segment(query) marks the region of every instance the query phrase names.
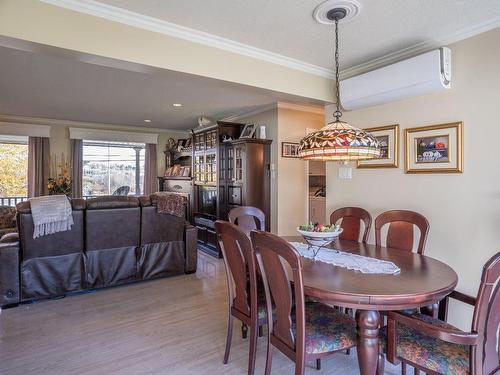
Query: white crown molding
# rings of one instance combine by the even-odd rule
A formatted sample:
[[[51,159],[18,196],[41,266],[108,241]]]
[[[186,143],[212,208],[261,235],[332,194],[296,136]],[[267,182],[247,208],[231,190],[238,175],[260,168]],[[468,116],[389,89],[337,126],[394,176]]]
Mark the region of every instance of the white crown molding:
[[[305,62],[279,54],[211,34],[198,30],[161,20],[117,7],[91,0],[41,0],[42,2],[79,12],[88,14],[113,21],[170,36],[213,47],[290,68],[312,74],[328,78],[334,78],[333,72],[329,69]]]
[[[237,121],[243,118],[254,116],[267,111],[275,109],[286,109],[304,112],[316,114],[320,115],[324,115],[325,111],[324,107],[313,106],[301,105],[292,103],[284,102],[271,103],[273,104],[266,105],[254,110],[233,115],[225,118],[220,121],[232,122],[233,121]]]
[[[205,45],[217,48],[315,75],[333,79],[334,75],[331,69],[319,66],[269,51],[224,38],[208,33],[140,14],[93,0],[39,0],[45,3],[102,18],[112,21]],[[487,21],[448,35],[439,36],[430,41],[422,42],[352,67],[344,69],[339,73],[342,79],[349,78],[405,59],[431,50],[435,48],[442,47],[496,28],[500,26],[500,16]]]

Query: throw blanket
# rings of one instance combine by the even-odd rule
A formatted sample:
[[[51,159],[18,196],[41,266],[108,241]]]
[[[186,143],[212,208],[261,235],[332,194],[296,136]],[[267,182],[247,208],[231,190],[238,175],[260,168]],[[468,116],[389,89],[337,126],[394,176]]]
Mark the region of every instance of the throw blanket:
[[[185,203],[187,202],[187,198],[186,194],[170,192],[157,192],[155,194],[157,198],[157,211],[158,213],[174,215],[174,216],[183,217],[185,216]]]
[[[291,242],[291,244],[298,252],[301,256],[312,260],[325,262],[336,266],[353,270],[368,274],[392,274],[392,275],[400,273],[400,268],[392,262],[340,251],[328,248],[323,248],[319,249],[318,247],[296,242]]]
[[[74,223],[72,215],[72,210],[71,205],[68,199],[65,195],[53,195],[49,196],[44,196],[29,199],[34,226],[33,238],[35,239],[41,236],[69,230]]]

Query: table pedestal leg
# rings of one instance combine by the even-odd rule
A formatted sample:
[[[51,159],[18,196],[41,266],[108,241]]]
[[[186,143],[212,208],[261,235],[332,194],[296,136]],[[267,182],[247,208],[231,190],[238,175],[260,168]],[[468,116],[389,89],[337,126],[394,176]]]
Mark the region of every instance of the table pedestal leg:
[[[358,339],[357,350],[358,361],[361,375],[376,375],[377,371],[379,348],[379,339],[378,335],[379,331],[379,322],[380,316],[378,311],[357,310],[356,315]]]

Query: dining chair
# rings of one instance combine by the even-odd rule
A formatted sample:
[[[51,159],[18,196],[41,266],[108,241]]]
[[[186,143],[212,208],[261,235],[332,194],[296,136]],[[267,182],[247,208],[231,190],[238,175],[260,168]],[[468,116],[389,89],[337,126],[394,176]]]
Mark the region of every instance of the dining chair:
[[[420,230],[420,236],[417,251],[418,254],[423,254],[425,250],[425,246],[430,225],[427,219],[422,215],[416,212],[404,210],[391,210],[380,214],[375,220],[375,229],[376,245],[382,246],[381,231],[382,227],[389,224],[386,240],[386,245],[387,247],[411,251],[413,250],[414,234],[414,225]]]
[[[323,356],[355,346],[357,341],[355,320],[350,316],[318,302],[305,302],[302,269],[299,254],[288,242],[268,232],[252,231],[251,236],[252,242],[263,277],[267,311],[270,311],[274,303],[274,320],[271,314],[267,314],[268,334],[268,344],[266,360],[265,374],[269,375],[271,371],[273,346],[278,349],[295,363],[295,375],[304,375],[306,361],[318,360]],[[284,263],[288,266],[292,273],[290,281]]]
[[[499,341],[498,332],[500,321],[500,251],[483,266],[482,278],[476,298],[454,291],[443,300],[441,306],[441,320],[421,314],[409,316],[395,312],[389,312],[388,317],[387,342],[387,357],[389,361],[396,364],[400,361],[414,367],[417,375],[421,370],[428,374],[456,374],[491,375],[500,373]],[[449,298],[453,298],[457,300],[474,306],[473,318],[470,332],[465,332],[445,322],[446,318]]]
[[[227,337],[223,363],[227,364],[230,352],[234,317],[240,320],[244,325],[243,327],[250,327],[250,338],[248,371],[249,375],[254,373],[255,366],[257,335],[263,325],[267,324],[265,298],[262,287],[258,289],[256,273],[256,263],[255,254],[249,237],[242,229],[232,223],[218,220],[215,224],[216,233],[223,256],[226,271],[229,303]]]
[[[265,215],[263,211],[258,208],[250,206],[242,206],[231,209],[228,216],[230,222],[239,226],[249,235],[251,231],[255,229],[260,230],[265,230]]]
[[[362,221],[364,224],[364,230],[362,238],[362,243],[367,243],[372,222],[372,218],[368,211],[357,207],[345,207],[335,210],[330,216],[330,224],[335,224],[340,220],[342,220],[340,224],[343,230],[343,231],[339,237],[339,239],[359,242],[361,223]]]

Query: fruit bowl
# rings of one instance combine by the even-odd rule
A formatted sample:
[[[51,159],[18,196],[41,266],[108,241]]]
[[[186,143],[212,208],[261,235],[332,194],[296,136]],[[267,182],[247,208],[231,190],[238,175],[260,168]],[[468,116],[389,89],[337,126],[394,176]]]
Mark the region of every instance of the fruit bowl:
[[[315,246],[322,247],[326,246],[332,242],[342,233],[343,229],[339,225],[333,226],[326,226],[319,224],[321,225],[306,225],[297,227],[297,231],[302,235],[308,244]]]

